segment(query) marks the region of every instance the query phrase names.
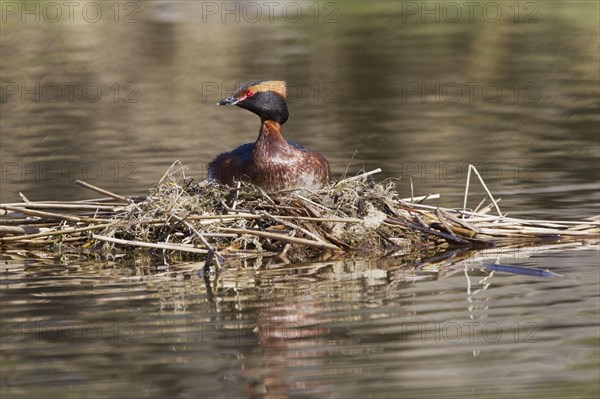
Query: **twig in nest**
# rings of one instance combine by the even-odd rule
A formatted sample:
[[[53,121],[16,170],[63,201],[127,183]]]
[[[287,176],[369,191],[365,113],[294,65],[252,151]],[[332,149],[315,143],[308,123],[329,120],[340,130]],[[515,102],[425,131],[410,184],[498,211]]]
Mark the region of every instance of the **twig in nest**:
[[[379,168],[376,169],[368,172],[363,173],[359,175],[344,179],[337,182],[334,186],[336,186],[347,183],[357,180],[359,180],[374,174],[379,173],[383,170]]]
[[[95,225],[78,228],[67,229],[61,230],[57,230],[42,232],[31,234],[14,236],[8,237],[4,237],[0,238],[0,241],[8,242],[9,241],[17,241],[21,240],[28,239],[58,235],[62,235],[71,234],[94,230],[100,230],[108,227],[112,224],[98,224],[100,225]]]
[[[450,225],[448,224],[441,211],[438,207],[435,211],[435,215],[436,215],[438,219],[442,224],[449,234],[455,237],[456,237],[456,235]]]
[[[220,230],[227,232],[236,233],[241,235],[244,234],[254,235],[258,237],[268,238],[288,242],[299,244],[322,249],[339,250],[339,248],[332,244],[294,237],[290,237],[290,236],[255,230],[240,229],[232,228],[221,228]]]
[[[85,218],[74,216],[67,215],[63,214],[53,213],[28,209],[24,208],[5,205],[1,205],[0,208],[9,211],[17,212],[29,215],[53,219],[64,220],[75,222],[82,222]]]
[[[259,212],[266,217],[275,221],[283,225],[301,232],[307,236],[321,243],[325,243],[325,241],[320,237],[304,228],[275,216],[271,215],[264,211]],[[340,248],[335,247],[338,249]]]
[[[151,243],[138,241],[134,241],[110,237],[94,234],[92,234],[92,238],[98,240],[117,244],[133,246],[150,248],[172,250],[184,252],[196,253],[203,254],[207,254],[209,251],[205,249],[197,248],[189,246],[185,246],[182,244],[160,243]]]
[[[497,203],[490,191],[477,170],[473,165],[469,164],[464,197],[463,208],[466,209],[467,204],[467,200],[471,175],[471,171],[476,174],[481,184],[497,211],[499,216],[501,217],[503,216]]]
[[[86,188],[90,189],[94,191],[113,198],[124,202],[128,202],[127,198],[104,189],[102,189],[84,181],[80,180],[76,180],[75,183]]]
[[[203,235],[188,222],[186,220],[175,215],[171,215],[171,217],[177,220],[185,225],[205,246],[209,251],[209,255],[213,254],[217,256],[214,257],[218,270],[220,270],[222,266],[221,263],[222,258],[219,254],[217,250],[209,243]]]
[[[349,170],[350,166],[356,155],[358,151],[359,150],[355,150],[349,162],[348,163],[344,172],[342,175],[341,180],[343,180],[346,178],[348,170]]]

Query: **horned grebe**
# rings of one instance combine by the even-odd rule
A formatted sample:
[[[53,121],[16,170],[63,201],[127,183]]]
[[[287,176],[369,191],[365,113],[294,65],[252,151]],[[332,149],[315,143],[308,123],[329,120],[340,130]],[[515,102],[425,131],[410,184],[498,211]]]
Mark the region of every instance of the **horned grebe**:
[[[285,100],[286,94],[286,83],[282,81],[258,81],[245,84],[230,96],[220,101],[217,105],[236,105],[256,114],[262,119],[258,137],[255,142],[242,145],[229,152],[218,155],[208,166],[208,179],[230,185],[239,180],[248,181],[268,191],[274,191],[286,189],[319,189],[329,181],[330,169],[328,161],[319,153],[310,151],[298,144],[284,140],[281,131],[282,126],[287,120],[289,115]]]

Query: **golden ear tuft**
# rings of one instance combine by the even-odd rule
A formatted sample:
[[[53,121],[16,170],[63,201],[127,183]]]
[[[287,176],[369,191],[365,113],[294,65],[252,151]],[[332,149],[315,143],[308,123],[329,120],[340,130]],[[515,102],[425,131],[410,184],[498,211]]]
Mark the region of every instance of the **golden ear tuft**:
[[[253,90],[255,92],[261,92],[270,91],[274,92],[283,98],[286,98],[287,92],[287,86],[285,81],[262,81],[248,88],[249,90]]]

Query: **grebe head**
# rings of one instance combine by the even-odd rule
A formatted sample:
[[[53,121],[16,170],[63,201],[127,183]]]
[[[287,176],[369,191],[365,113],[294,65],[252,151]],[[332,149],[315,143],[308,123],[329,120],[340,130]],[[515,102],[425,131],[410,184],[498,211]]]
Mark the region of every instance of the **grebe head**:
[[[230,96],[218,102],[217,105],[235,105],[248,110],[258,115],[262,121],[271,120],[283,125],[287,120],[289,115],[285,100],[286,94],[286,83],[283,81],[265,81],[248,82],[238,89]]]

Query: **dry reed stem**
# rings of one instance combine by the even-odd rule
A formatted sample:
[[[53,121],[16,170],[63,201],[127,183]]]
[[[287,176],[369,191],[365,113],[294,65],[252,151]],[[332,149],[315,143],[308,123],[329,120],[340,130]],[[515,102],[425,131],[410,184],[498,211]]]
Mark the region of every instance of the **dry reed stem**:
[[[338,186],[351,182],[365,178],[374,174],[382,172],[381,168],[377,168],[377,169],[354,176],[349,178],[343,179],[337,182],[334,186]]]
[[[497,211],[499,216],[503,216],[497,203],[481,176],[477,170],[473,165],[469,164],[466,182],[465,192],[464,196],[463,209],[466,209],[467,205],[467,200],[469,189],[471,174],[472,171],[478,178],[482,186],[483,187],[492,203],[495,207]]]
[[[191,247],[186,246],[182,244],[158,243],[150,243],[146,242],[136,241],[121,239],[110,237],[94,234],[92,234],[92,238],[101,241],[123,245],[151,248],[158,249],[170,250],[186,252],[203,254],[207,254],[209,250]]]
[[[111,192],[107,190],[102,189],[84,181],[80,180],[76,180],[75,183],[81,186],[92,190],[99,193],[124,202],[128,202],[127,198],[117,194]]]
[[[318,242],[325,243],[325,242],[322,238],[306,229],[295,224],[282,219],[273,215],[271,215],[264,211],[260,212],[264,217],[272,220],[283,225],[293,229],[299,231],[309,237]]]
[[[437,194],[431,194],[424,196],[420,196],[408,198],[403,198],[400,200],[409,203],[418,203],[426,200],[437,199],[441,198],[439,193],[435,193]]]
[[[95,225],[78,228],[65,229],[61,230],[56,230],[31,234],[22,235],[6,237],[0,237],[0,241],[5,242],[16,241],[35,238],[45,237],[57,235],[65,235],[84,232],[88,231],[104,229],[110,226],[112,224],[98,224],[100,225]]]
[[[106,211],[114,213],[122,210],[125,208],[122,204],[118,206],[102,205],[79,204],[73,203],[40,202],[33,202],[18,203],[2,204],[2,206],[16,207],[20,208],[33,209],[61,209],[77,211],[87,211],[85,210],[94,211]]]
[[[221,231],[224,231],[238,234],[243,235],[243,234],[252,235],[259,237],[267,238],[292,243],[298,244],[321,249],[328,249],[336,251],[340,249],[336,246],[328,243],[304,239],[289,236],[285,235],[261,231],[248,230],[244,229],[226,228],[221,228]]]
[[[11,206],[5,205],[1,205],[0,208],[1,209],[18,213],[22,213],[27,215],[43,217],[52,219],[65,220],[75,222],[80,222],[84,220],[84,219],[80,217],[48,212],[32,210],[20,207]]]

